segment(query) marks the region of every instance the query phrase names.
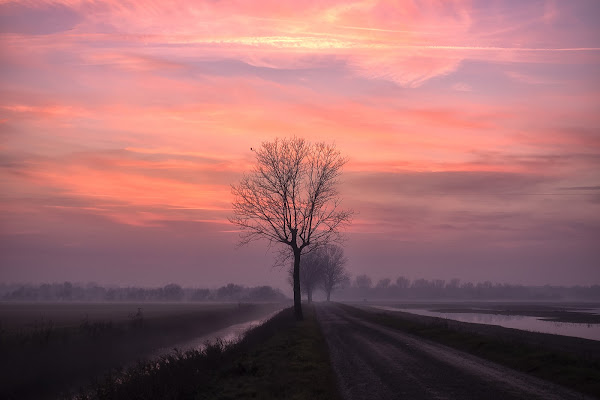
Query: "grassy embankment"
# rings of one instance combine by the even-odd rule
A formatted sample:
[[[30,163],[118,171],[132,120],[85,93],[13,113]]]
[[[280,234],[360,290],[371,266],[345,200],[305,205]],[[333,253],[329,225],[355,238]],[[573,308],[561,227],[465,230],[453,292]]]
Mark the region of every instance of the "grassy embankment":
[[[217,342],[200,351],[189,351],[185,353],[175,353],[152,362],[142,362],[127,370],[114,372],[88,389],[86,394],[79,395],[78,399],[238,399],[242,398],[273,399],[321,399],[334,400],[339,398],[330,364],[325,341],[320,331],[312,307],[305,307],[305,321],[295,322],[291,308],[282,311],[266,323],[250,331],[239,343],[229,346]]]
[[[400,313],[369,311],[346,305],[341,305],[350,313],[361,318],[443,344],[538,377],[600,398],[600,355],[591,353],[584,355],[580,352],[561,351],[531,340],[531,336],[541,338],[548,335],[524,332],[514,335],[503,336],[501,332],[515,331],[500,327],[493,327],[488,334],[477,333],[466,329],[457,329],[471,324],[449,322],[441,318],[425,317],[420,318],[402,317]],[[491,334],[493,330],[501,334]]]

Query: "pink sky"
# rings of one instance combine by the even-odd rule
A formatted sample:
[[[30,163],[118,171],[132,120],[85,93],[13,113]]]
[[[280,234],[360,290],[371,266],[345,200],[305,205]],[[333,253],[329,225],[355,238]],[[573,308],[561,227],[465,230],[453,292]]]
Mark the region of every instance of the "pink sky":
[[[276,137],[292,135],[335,143],[348,159],[341,189],[345,205],[358,213],[344,243],[352,274],[367,273],[375,279],[398,276],[537,284],[600,284],[600,29],[597,21],[600,5],[596,0],[550,1],[401,0],[397,1],[105,1],[66,0],[62,1],[0,1],[0,152],[0,281],[19,282],[73,281],[144,285],[177,282],[187,286],[213,286],[231,282],[286,286],[285,272],[271,268],[273,256],[263,242],[236,250],[237,235],[226,219],[231,213],[231,187],[254,162],[249,148]]]

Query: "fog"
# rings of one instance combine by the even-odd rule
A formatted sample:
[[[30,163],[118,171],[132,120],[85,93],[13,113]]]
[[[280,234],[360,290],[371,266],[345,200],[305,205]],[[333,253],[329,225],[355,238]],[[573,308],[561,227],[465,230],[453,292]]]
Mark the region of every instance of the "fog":
[[[160,227],[131,227],[96,218],[76,229],[62,225],[42,233],[2,234],[0,242],[0,281],[7,283],[96,282],[103,285],[138,286],[162,286],[172,282],[185,283],[190,286],[214,288],[232,282],[250,286],[271,285],[289,294],[286,268],[273,267],[275,255],[264,242],[258,242],[242,248],[237,247],[237,233],[222,231],[232,227],[195,223],[164,224]],[[414,240],[363,233],[349,233],[343,247],[348,260],[347,270],[354,276],[367,272],[374,280],[403,276],[413,279],[459,279],[463,281],[504,283],[534,285],[587,285],[600,283],[600,261],[594,237],[573,242],[561,242],[560,237],[547,242],[531,241],[507,245],[473,235],[472,241]]]

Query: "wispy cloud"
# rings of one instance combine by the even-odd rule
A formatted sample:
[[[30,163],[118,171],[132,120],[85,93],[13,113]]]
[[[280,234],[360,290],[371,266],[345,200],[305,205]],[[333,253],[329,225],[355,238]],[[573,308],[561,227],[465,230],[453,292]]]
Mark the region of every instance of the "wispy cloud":
[[[93,226],[128,245],[152,231],[152,240],[190,254],[196,243],[178,247],[187,232],[201,233],[211,248],[230,248],[236,236],[225,224],[230,205],[230,186],[255,162],[250,148],[279,136],[300,136],[312,141],[334,142],[348,159],[343,178],[344,202],[360,212],[350,235],[369,236],[368,247],[355,246],[374,258],[374,247],[389,255],[398,251],[397,243],[452,249],[479,266],[491,260],[470,258],[467,244],[478,239],[482,249],[507,246],[517,254],[535,254],[528,248],[550,243],[598,255],[588,243],[598,224],[600,152],[597,66],[600,62],[597,16],[600,6],[593,2],[516,2],[409,0],[394,2],[374,0],[302,2],[272,0],[200,2],[57,0],[59,1],[0,1],[0,138],[1,222],[3,234],[35,233],[39,247],[79,242],[78,250],[97,248],[81,233]],[[129,238],[110,233],[127,231]],[[368,258],[356,250],[357,260]]]
[[[279,7],[277,12],[261,2],[254,9],[222,3],[205,4],[201,7],[181,2],[178,7],[161,3],[107,3],[103,8],[85,1],[55,5],[78,15],[85,15],[84,19],[66,33],[59,34],[63,42],[76,46],[86,43],[98,47],[129,48],[133,45],[144,47],[152,52],[174,50],[184,45],[179,54],[190,46],[196,47],[209,57],[234,57],[254,65],[276,68],[288,68],[302,62],[300,58],[328,54],[345,59],[356,74],[372,79],[387,79],[408,87],[416,87],[435,77],[444,75],[456,70],[463,59],[500,59],[529,62],[540,57],[534,53],[575,52],[599,52],[600,46],[539,46],[534,40],[529,43],[497,45],[498,40],[488,38],[480,26],[473,26],[474,12],[467,2],[451,1],[444,7],[437,7],[430,1],[408,2],[393,6],[384,2],[359,1],[350,3],[326,2],[320,5],[296,3]],[[155,60],[152,55],[114,54],[108,58],[93,53],[87,58],[96,65],[115,64],[136,70],[157,67],[165,68],[176,67],[177,63]],[[41,15],[52,12],[48,5],[41,3],[37,6],[15,4],[13,12],[17,13],[32,10]],[[556,7],[548,7],[546,23],[557,14]],[[49,46],[57,42],[51,37],[46,45],[38,38],[30,41],[39,45]],[[6,36],[6,41],[23,41],[21,37]],[[533,20],[539,20],[537,13],[528,17]]]

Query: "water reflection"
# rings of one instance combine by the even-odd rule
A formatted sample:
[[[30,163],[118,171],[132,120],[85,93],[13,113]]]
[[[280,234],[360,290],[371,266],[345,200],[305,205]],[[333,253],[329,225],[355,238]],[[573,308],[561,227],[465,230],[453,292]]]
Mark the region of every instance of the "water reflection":
[[[494,325],[516,329],[584,338],[594,340],[600,340],[600,324],[571,323],[541,320],[536,317],[515,315],[486,314],[482,313],[447,313],[437,312],[421,309],[407,309],[384,306],[373,306],[371,307],[389,311],[398,311],[427,316],[439,317],[458,321]]]
[[[600,308],[588,308],[584,309],[578,309],[574,311],[589,313],[592,314],[596,314],[596,315],[600,314]]]
[[[226,343],[238,341],[247,331],[264,323],[282,310],[278,310],[258,319],[254,320],[232,325],[217,331],[182,342],[177,343],[171,346],[157,349],[153,353],[149,355],[149,358],[156,358],[171,353],[175,348],[184,352],[188,350],[203,350],[206,346],[206,342],[214,342],[218,337]]]

